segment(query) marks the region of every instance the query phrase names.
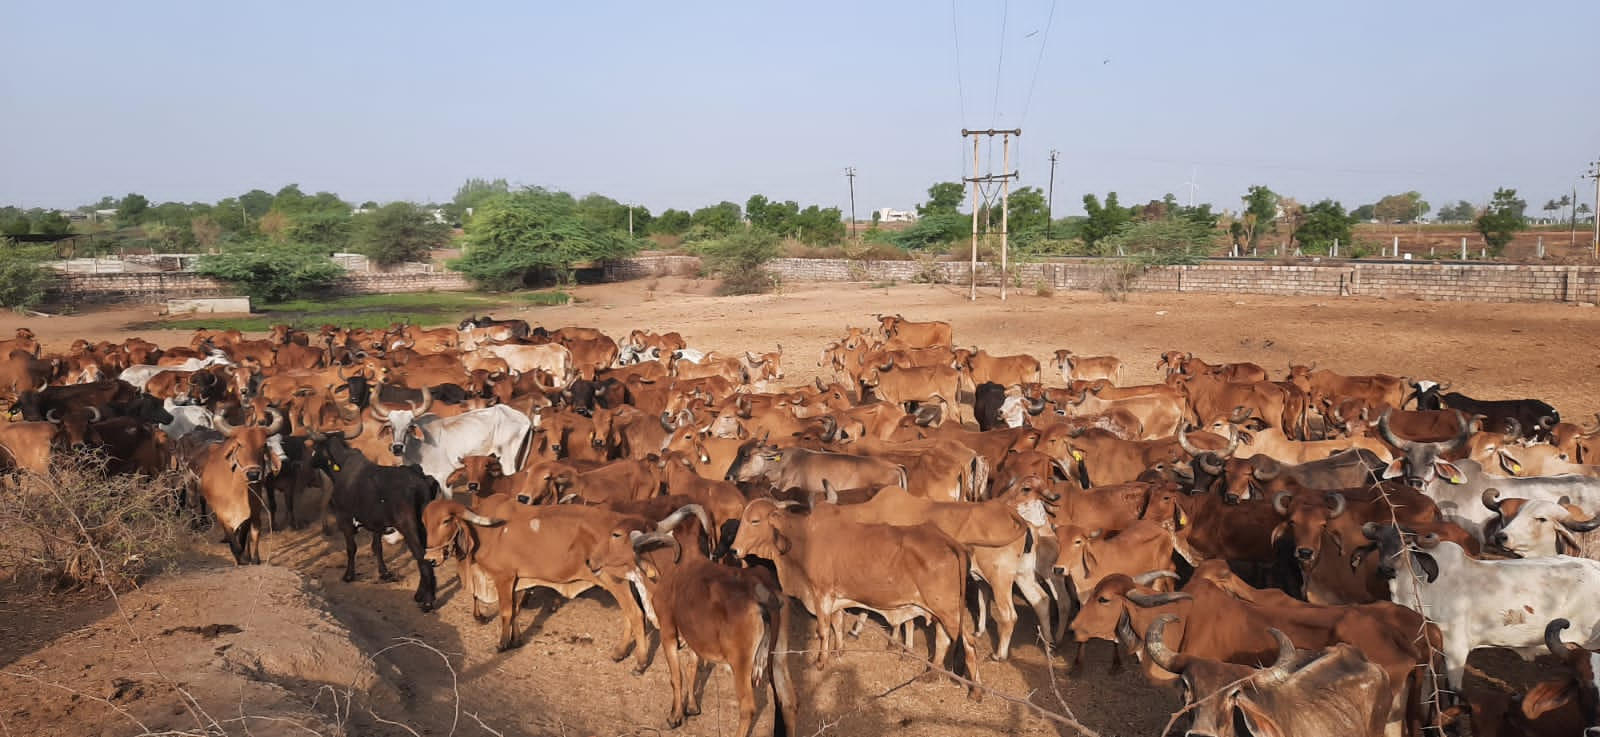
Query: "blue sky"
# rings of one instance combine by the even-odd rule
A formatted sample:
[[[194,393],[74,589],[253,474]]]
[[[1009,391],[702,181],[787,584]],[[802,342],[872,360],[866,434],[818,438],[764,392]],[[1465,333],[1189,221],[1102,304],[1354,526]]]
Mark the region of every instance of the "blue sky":
[[[1434,203],[1486,200],[1496,186],[1512,186],[1536,205],[1577,185],[1587,162],[1600,157],[1600,78],[1594,60],[1600,1],[1556,0],[1511,5],[1488,1],[1202,2],[1084,3],[1051,0],[757,3],[76,2],[0,0],[0,204],[69,207],[136,190],[154,200],[208,200],[292,182],[353,200],[446,200],[467,177],[495,177],[637,202],[658,211],[763,195],[847,207],[846,165],[857,168],[857,211],[913,205],[933,181],[957,179],[972,165],[960,128],[1022,127],[1016,162],[1024,185],[1045,186],[1050,149],[1062,152],[1055,185],[1057,214],[1079,211],[1083,192],[1117,190],[1125,203],[1187,192],[1194,171],[1198,199],[1233,209],[1247,186],[1259,183],[1306,202],[1330,196],[1351,206],[1414,188]]]

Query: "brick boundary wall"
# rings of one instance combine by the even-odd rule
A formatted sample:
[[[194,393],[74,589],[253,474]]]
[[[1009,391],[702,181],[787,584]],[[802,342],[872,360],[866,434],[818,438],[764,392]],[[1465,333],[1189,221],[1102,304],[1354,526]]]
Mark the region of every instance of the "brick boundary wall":
[[[234,296],[237,291],[229,284],[192,273],[151,272],[147,273],[61,274],[47,291],[47,302],[70,304],[144,304],[163,303],[170,299]],[[346,274],[324,293],[331,294],[368,294],[443,291],[466,291],[472,288],[462,274],[455,272],[421,273],[386,272]]]
[[[1042,284],[1056,290],[1095,290],[1124,281],[1130,291],[1155,291],[1336,297],[1354,296],[1447,301],[1600,303],[1600,266],[1500,264],[1338,262],[1322,265],[1285,265],[1255,262],[1238,263],[1213,261],[1196,265],[1151,267],[1122,278],[1123,264],[1084,259],[1013,264],[1013,285],[1026,290]],[[971,276],[970,262],[884,261],[779,258],[767,263],[767,270],[786,281],[935,281],[965,285]],[[694,274],[700,269],[699,259],[688,256],[644,256],[607,263],[605,270],[607,281]],[[1000,274],[998,264],[978,263],[979,285],[998,286]]]

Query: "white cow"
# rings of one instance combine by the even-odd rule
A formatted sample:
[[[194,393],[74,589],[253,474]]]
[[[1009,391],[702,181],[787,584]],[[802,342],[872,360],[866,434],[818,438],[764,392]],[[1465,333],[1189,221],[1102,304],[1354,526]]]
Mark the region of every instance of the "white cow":
[[[1574,533],[1587,532],[1600,527],[1600,517],[1592,518],[1577,506],[1542,500],[1500,499],[1498,490],[1490,489],[1485,492],[1482,500],[1485,507],[1499,515],[1487,524],[1486,542],[1523,558],[1547,557],[1559,554],[1581,555],[1581,546]]]
[[[1441,629],[1446,673],[1451,690],[1461,691],[1468,654],[1479,647],[1507,647],[1529,661],[1545,650],[1545,625],[1557,617],[1570,620],[1579,645],[1592,649],[1600,644],[1600,561],[1565,556],[1512,560],[1474,560],[1459,545],[1428,536],[1417,541],[1422,547],[1411,547],[1393,526],[1368,525],[1363,531],[1378,543],[1380,575],[1388,577],[1392,601],[1421,613]]]
[[[372,405],[375,418],[388,422],[403,463],[419,466],[424,474],[436,480],[444,497],[452,496],[447,480],[467,456],[493,454],[499,458],[502,473],[507,476],[515,474],[520,467],[519,461],[534,423],[528,416],[506,405],[497,405],[449,417],[442,417],[425,413],[432,399],[425,392],[423,405],[412,410],[386,410],[378,404]]]
[[[158,426],[171,440],[175,441],[199,428],[216,429],[214,414],[204,406],[181,404],[168,397],[163,403],[164,409],[174,417],[173,422]]]
[[[571,353],[566,347],[559,344],[550,343],[537,345],[508,344],[478,346],[476,353],[480,356],[491,356],[503,359],[510,370],[519,374],[541,369],[552,377],[552,388],[564,388],[576,374]]]
[[[168,371],[192,373],[214,365],[222,365],[231,366],[236,365],[224,354],[217,350],[204,359],[191,358],[181,364],[168,366],[146,365],[142,364],[129,367],[119,374],[120,379],[134,386],[138,391],[143,391],[147,382],[157,374]]]

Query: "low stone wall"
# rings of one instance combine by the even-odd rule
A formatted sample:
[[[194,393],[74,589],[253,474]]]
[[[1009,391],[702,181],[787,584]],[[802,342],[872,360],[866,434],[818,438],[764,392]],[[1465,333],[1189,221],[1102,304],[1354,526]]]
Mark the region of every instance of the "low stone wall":
[[[142,304],[163,303],[172,299],[236,296],[237,290],[229,284],[192,273],[148,273],[66,274],[59,276],[47,293],[48,300],[55,303],[74,304]],[[345,274],[325,294],[368,294],[443,291],[465,291],[471,288],[464,276],[458,272],[418,273],[373,273]]]
[[[1163,291],[1332,297],[1359,296],[1437,301],[1550,302],[1600,303],[1600,267],[1508,264],[1330,262],[1325,264],[1280,264],[1216,260],[1194,265],[1133,268],[1124,263],[1090,259],[1066,259],[1012,265],[1013,284],[1027,289],[1042,284],[1058,290],[1099,290],[1111,286],[1136,291]],[[879,281],[968,283],[972,274],[969,262],[931,261],[875,261],[781,258],[769,262],[765,268],[781,279],[791,281]],[[701,268],[697,258],[682,256],[651,256],[608,262],[605,271],[608,280],[694,274]],[[977,276],[979,285],[997,285],[1001,274],[997,264],[979,262]]]

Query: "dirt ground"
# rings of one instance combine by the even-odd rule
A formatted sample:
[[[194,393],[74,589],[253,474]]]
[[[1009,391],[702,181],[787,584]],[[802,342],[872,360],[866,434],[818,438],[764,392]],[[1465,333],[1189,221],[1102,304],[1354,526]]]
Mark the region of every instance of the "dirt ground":
[[[40,598],[0,589],[0,735],[134,734],[207,728],[233,735],[337,733],[368,735],[588,735],[659,734],[671,691],[660,663],[638,678],[604,654],[620,630],[613,603],[593,593],[559,605],[546,593],[519,620],[527,644],[507,654],[494,653],[497,626],[475,624],[451,571],[441,570],[441,609],[422,615],[410,601],[416,570],[394,546],[387,549],[402,582],[380,583],[364,539],[357,559],[360,581],[342,583],[342,542],[320,536],[314,523],[309,530],[277,532],[263,539],[264,567],[235,570],[221,545],[208,537],[197,557],[115,603],[96,596]],[[636,327],[681,331],[696,348],[724,350],[785,348],[787,382],[810,381],[820,349],[849,325],[869,326],[878,312],[952,321],[958,342],[1046,358],[1057,348],[1124,357],[1133,383],[1154,380],[1158,352],[1188,349],[1209,360],[1252,360],[1279,374],[1292,361],[1354,373],[1377,371],[1444,380],[1474,397],[1544,397],[1572,420],[1600,411],[1589,377],[1600,362],[1600,310],[1563,306],[1139,293],[1117,303],[1091,293],[1014,294],[1004,303],[990,289],[974,304],[954,286],[789,285],[782,294],[732,298],[709,297],[713,284],[686,278],[575,288],[576,304],[520,309],[515,314],[545,326],[592,325],[619,336]],[[951,683],[910,682],[921,668],[885,650],[882,636],[869,631],[830,671],[818,672],[793,658],[802,703],[798,734],[875,735],[1073,734],[1000,697],[973,704]],[[1089,727],[1106,736],[1156,735],[1180,699],[1175,691],[1150,687],[1135,672],[1108,673],[1108,646],[1092,647],[1084,672],[1069,677],[1058,658],[1050,669],[1024,612],[1011,662],[981,664],[983,681],[1000,692],[1060,712],[1051,674],[1066,705]],[[77,338],[122,339],[128,325],[151,320],[151,310],[122,310],[52,318],[0,316],[0,335],[26,324],[55,348]],[[706,683],[705,712],[678,731],[686,735],[720,735],[732,731],[736,716],[729,674],[719,670]],[[1528,672],[1500,658],[1473,660],[1499,677],[1521,682]],[[142,333],[160,343],[187,342],[187,332]],[[808,647],[802,631],[789,644],[797,651]],[[993,633],[980,641],[980,653],[993,651]]]

